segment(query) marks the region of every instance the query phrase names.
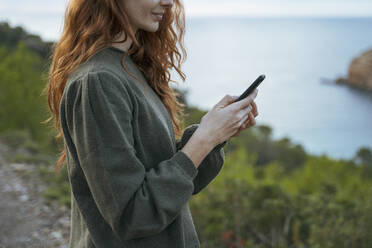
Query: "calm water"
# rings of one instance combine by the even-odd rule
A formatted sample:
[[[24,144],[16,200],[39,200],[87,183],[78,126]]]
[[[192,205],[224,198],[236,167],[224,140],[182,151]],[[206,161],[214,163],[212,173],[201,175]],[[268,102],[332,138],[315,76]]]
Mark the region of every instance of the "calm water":
[[[350,89],[346,87],[327,84],[321,79],[332,79],[346,75],[351,60],[366,50],[372,49],[372,18],[368,19],[209,19],[188,19],[185,41],[188,57],[183,69],[187,75],[186,83],[180,88],[189,90],[188,99],[190,104],[208,110],[226,94],[239,95],[259,74],[266,74],[266,79],[259,87],[259,91],[256,101],[259,111],[256,124],[267,124],[273,128],[273,135],[275,139],[287,136],[296,143],[302,144],[308,152],[315,154],[324,154],[336,158],[351,158],[361,145],[372,148],[372,94]]]

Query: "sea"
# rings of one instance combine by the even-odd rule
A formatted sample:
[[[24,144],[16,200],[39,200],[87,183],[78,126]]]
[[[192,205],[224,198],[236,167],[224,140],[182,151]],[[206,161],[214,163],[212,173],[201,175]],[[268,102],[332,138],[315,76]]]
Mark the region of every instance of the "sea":
[[[179,82],[177,88],[187,91],[188,104],[207,111],[227,94],[240,95],[260,74],[265,74],[266,78],[258,88],[258,94],[255,100],[259,114],[256,119],[257,125],[269,125],[272,129],[272,138],[275,140],[287,137],[295,144],[301,144],[309,154],[324,155],[336,159],[353,159],[359,149],[363,147],[372,149],[372,93],[332,83],[339,77],[346,77],[351,61],[365,51],[372,49],[372,18],[238,18],[225,17],[221,18],[194,18],[186,19],[186,30],[184,42],[187,52],[187,59],[182,68],[186,76],[186,81],[182,82],[173,71],[173,79]]]

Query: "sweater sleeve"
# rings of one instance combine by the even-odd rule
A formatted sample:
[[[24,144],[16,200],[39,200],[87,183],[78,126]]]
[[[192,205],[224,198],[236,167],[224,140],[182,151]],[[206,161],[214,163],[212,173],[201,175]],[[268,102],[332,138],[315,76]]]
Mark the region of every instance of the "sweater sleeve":
[[[223,148],[227,143],[227,141],[224,141],[213,148],[212,150],[205,158],[197,168],[198,172],[197,176],[193,179],[194,186],[194,190],[192,194],[194,195],[199,193],[203,189],[216,177],[222,168],[223,164],[224,164],[225,156]],[[186,144],[197,128],[198,128],[199,124],[192,124],[185,129],[181,139],[176,141],[177,150],[180,150]]]
[[[159,233],[169,225],[178,215],[191,196],[194,189],[193,180],[198,172],[192,161],[185,153],[178,151],[170,158],[154,165],[152,169],[146,171],[144,166],[136,155],[132,128],[133,114],[133,101],[126,84],[122,82],[113,73],[102,71],[100,72],[91,72],[72,82],[66,91],[62,112],[66,121],[71,138],[76,148],[76,154],[95,203],[100,213],[118,237],[127,240],[149,236]]]

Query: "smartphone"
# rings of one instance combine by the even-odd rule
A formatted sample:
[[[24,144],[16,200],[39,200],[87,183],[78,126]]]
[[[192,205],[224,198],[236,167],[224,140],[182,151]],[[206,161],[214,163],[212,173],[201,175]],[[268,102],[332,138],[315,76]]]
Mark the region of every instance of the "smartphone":
[[[253,92],[261,82],[265,79],[265,75],[263,74],[264,75],[260,75],[247,89],[244,93],[239,96],[239,98],[238,98],[233,102],[235,102],[239,101],[243,99]]]

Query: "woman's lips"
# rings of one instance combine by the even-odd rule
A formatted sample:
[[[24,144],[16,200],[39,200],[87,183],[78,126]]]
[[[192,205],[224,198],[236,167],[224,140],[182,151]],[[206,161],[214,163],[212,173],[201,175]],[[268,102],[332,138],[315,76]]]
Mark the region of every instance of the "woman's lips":
[[[157,21],[161,21],[163,16],[163,14],[153,13],[152,13],[155,18]]]

